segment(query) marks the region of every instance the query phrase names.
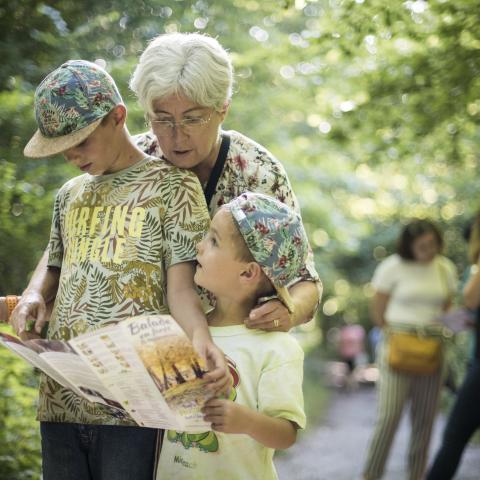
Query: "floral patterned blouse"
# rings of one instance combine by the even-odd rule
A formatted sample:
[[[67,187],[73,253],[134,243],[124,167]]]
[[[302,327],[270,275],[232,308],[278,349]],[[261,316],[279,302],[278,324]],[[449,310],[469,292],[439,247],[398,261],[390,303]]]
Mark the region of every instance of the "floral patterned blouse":
[[[222,133],[230,135],[230,145],[224,167],[217,184],[215,192],[208,206],[210,214],[212,217],[221,206],[227,203],[246,191],[261,193],[275,197],[292,208],[300,214],[299,204],[293,191],[286,172],[282,164],[267,150],[257,143],[236,131],[230,130]],[[134,140],[139,148],[149,155],[164,158],[155,135],[150,131],[134,136]],[[322,292],[322,284],[315,268],[313,253],[309,245],[309,253],[306,264],[299,272],[298,277],[293,283],[304,280],[316,282],[320,299]]]

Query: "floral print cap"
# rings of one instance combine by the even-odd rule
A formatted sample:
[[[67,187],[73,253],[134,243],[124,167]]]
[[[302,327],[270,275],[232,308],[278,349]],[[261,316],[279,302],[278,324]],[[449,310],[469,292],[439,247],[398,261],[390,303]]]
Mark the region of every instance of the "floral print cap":
[[[70,60],[52,72],[40,83],[35,92],[34,105],[35,114],[38,130],[24,149],[24,154],[29,157],[38,158],[57,154],[79,144],[89,136],[100,123],[103,118],[116,106],[124,102],[111,76],[97,64],[82,60]]]
[[[280,299],[293,314],[293,305],[286,286],[299,276],[299,272],[305,263],[308,251],[308,239],[300,217],[296,212],[275,198],[259,193],[245,192],[230,202],[226,206],[230,211],[253,257],[273,284]]]

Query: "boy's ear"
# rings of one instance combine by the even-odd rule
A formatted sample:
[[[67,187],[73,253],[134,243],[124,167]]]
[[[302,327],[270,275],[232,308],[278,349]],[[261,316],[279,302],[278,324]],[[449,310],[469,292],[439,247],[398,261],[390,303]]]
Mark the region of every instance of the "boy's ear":
[[[115,126],[119,126],[123,127],[123,126],[126,122],[127,115],[127,111],[125,106],[121,104],[119,104],[111,111],[110,115],[113,120],[115,124]]]
[[[262,271],[260,265],[255,262],[247,262],[245,266],[240,275],[240,281],[247,285],[252,285],[260,280],[262,275]]]

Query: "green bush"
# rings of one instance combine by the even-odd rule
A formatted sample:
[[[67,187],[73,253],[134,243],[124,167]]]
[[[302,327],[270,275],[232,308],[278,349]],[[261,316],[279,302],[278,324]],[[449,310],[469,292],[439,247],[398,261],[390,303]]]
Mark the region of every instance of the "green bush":
[[[41,464],[39,429],[38,423],[35,419],[38,390],[37,376],[28,364],[5,348],[0,348],[0,393],[0,479],[9,480],[40,479]],[[7,327],[2,327],[2,332],[11,333]]]

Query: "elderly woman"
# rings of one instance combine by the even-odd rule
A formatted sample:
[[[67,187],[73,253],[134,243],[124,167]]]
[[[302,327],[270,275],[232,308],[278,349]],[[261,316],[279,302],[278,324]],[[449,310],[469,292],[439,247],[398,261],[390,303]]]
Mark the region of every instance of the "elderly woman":
[[[223,205],[247,190],[267,194],[277,198],[298,211],[299,207],[284,168],[272,154],[254,141],[235,131],[223,131],[221,127],[230,106],[233,78],[232,64],[228,54],[216,40],[206,35],[175,33],[158,36],[150,43],[141,56],[130,83],[143,108],[151,130],[136,137],[137,144],[147,153],[165,159],[179,167],[192,170],[198,177],[203,186],[211,216]],[[311,252],[309,260],[290,289],[295,309],[289,313],[280,301],[273,299],[253,310],[246,322],[247,326],[267,330],[287,330],[312,318],[321,295],[321,285],[315,270]]]

